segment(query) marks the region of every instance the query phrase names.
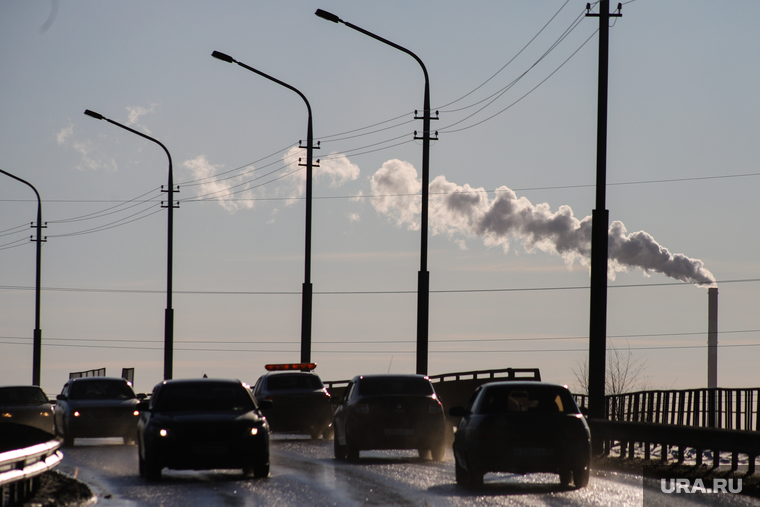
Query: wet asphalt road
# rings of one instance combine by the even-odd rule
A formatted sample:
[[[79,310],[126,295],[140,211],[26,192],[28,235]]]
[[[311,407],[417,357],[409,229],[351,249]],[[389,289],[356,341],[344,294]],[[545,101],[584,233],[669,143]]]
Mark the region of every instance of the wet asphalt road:
[[[362,452],[360,463],[337,462],[332,456],[332,441],[311,441],[306,439],[274,437],[271,446],[271,474],[268,479],[258,480],[245,477],[238,471],[165,471],[161,483],[148,483],[137,473],[137,448],[106,440],[77,440],[77,446],[64,449],[64,458],[59,470],[88,484],[97,496],[97,506],[241,506],[483,506],[521,505],[526,506],[589,506],[720,505],[733,506],[760,505],[760,501],[740,495],[727,494],[666,496],[660,492],[660,483],[648,480],[643,487],[641,478],[625,474],[592,472],[589,487],[578,490],[560,487],[556,474],[533,474],[525,476],[502,474],[487,474],[484,489],[473,492],[455,485],[453,456],[449,450],[444,461],[440,462],[419,459],[414,451]]]

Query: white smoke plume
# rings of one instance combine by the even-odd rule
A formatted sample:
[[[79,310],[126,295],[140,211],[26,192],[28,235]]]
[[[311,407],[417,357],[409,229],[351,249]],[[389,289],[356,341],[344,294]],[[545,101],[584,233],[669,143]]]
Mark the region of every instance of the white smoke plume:
[[[533,204],[524,197],[518,198],[514,191],[504,186],[496,190],[496,196],[491,200],[484,189],[458,185],[439,175],[429,185],[429,226],[432,234],[445,234],[456,241],[455,236],[480,237],[487,246],[501,246],[507,253],[511,240],[521,243],[527,251],[539,250],[562,256],[568,266],[577,260],[584,266],[589,266],[591,247],[591,216],[578,220],[569,206],[561,206],[553,213],[547,203]],[[700,285],[714,285],[716,280],[700,260],[672,253],[657,243],[648,233],[641,231],[628,234],[624,224],[615,220],[609,227],[608,277],[614,281],[616,273],[637,268],[648,274],[654,272],[679,280]],[[420,199],[419,194],[421,183],[417,178],[417,172],[411,164],[397,160],[388,160],[371,178],[373,196],[372,203],[377,211],[386,215],[399,225],[414,230],[419,230]]]

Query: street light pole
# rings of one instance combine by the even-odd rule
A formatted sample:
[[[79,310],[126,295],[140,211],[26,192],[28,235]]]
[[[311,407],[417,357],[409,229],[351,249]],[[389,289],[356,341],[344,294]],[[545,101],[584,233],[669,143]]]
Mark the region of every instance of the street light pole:
[[[301,352],[300,362],[305,363],[311,363],[312,299],[311,266],[312,206],[312,183],[313,167],[319,167],[313,163],[313,149],[312,111],[309,103],[304,94],[292,86],[271,76],[234,59],[230,56],[214,50],[211,56],[227,63],[234,63],[244,68],[291,90],[300,96],[306,104],[308,115],[306,150],[306,206],[304,278],[302,289]],[[299,148],[305,148],[301,144]]]
[[[168,237],[167,260],[167,280],[165,320],[164,380],[173,379],[173,347],[174,325],[174,313],[172,305],[173,242],[173,209],[179,206],[174,203],[173,194],[179,191],[174,189],[173,176],[173,168],[171,156],[167,148],[160,141],[90,110],[85,110],[84,114],[99,120],[103,120],[151,141],[159,145],[166,153],[169,161],[168,182],[168,201],[167,205],[168,211]]]
[[[416,373],[426,375],[428,370],[429,301],[429,274],[427,265],[428,243],[428,220],[429,176],[430,126],[431,119],[429,82],[428,73],[424,64],[419,57],[409,50],[401,46],[339,18],[338,16],[318,8],[315,14],[319,17],[335,23],[342,23],[346,26],[397,49],[413,57],[421,67],[425,78],[423,113],[421,118],[417,116],[415,110],[415,119],[423,119],[423,132],[420,138],[415,131],[415,139],[423,141],[422,176],[421,231],[420,271],[418,273],[417,337]]]
[[[41,235],[42,223],[41,200],[38,192],[34,186],[28,182],[18,177],[0,169],[0,172],[29,186],[35,193],[38,203],[37,209],[36,238],[36,273],[35,296],[35,328],[33,334],[33,345],[32,384],[36,386],[41,386],[41,347],[42,333],[40,327],[41,280],[41,243],[44,241]]]
[[[608,232],[609,226],[609,212],[606,208],[607,113],[608,97],[609,25],[610,17],[620,17],[620,3],[616,13],[609,13],[609,0],[601,0],[599,4],[599,13],[586,13],[590,17],[599,17],[600,28],[598,85],[596,206],[592,213],[590,304],[590,317],[588,378],[589,418],[606,419],[605,401],[607,308]],[[601,440],[595,437],[592,442],[595,454],[600,452]]]

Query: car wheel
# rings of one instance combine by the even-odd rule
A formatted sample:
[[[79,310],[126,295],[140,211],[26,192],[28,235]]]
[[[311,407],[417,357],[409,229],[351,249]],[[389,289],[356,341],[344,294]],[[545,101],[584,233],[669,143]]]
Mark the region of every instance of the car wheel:
[[[351,439],[347,438],[346,452],[346,456],[348,461],[355,462],[359,460],[360,456],[360,450],[356,442],[353,442]]]
[[[582,488],[588,486],[590,471],[588,466],[580,465],[573,470],[573,481],[576,489]]]
[[[469,463],[466,471],[467,481],[467,486],[472,489],[478,489],[482,487],[484,482],[484,473],[475,468],[471,463]]]
[[[559,478],[561,485],[565,487],[569,486],[571,481],[573,477],[573,474],[571,470],[567,469],[562,469],[559,473]]]
[[[442,442],[441,444],[434,445],[431,450],[431,457],[433,461],[442,461],[445,456],[445,446]]]
[[[74,438],[67,429],[65,422],[62,428],[61,435],[61,436],[63,440],[63,446],[66,447],[72,447],[74,444]]]
[[[338,438],[334,438],[333,443],[334,441],[334,454],[336,459],[341,460],[345,460],[347,457],[347,453],[346,446],[339,444]]]
[[[149,481],[156,482],[161,480],[162,468],[161,464],[151,454],[153,453],[148,453],[146,448],[144,463],[143,461],[143,466],[145,473],[145,478]]]
[[[146,475],[146,468],[144,459],[143,459],[138,450],[138,471],[140,476],[145,477]]]
[[[253,466],[253,474],[254,478],[260,479],[267,478],[270,473],[270,465],[268,461],[257,464]]]
[[[469,483],[469,478],[466,470],[460,464],[459,459],[455,457],[455,473],[456,483],[460,486],[466,487]]]

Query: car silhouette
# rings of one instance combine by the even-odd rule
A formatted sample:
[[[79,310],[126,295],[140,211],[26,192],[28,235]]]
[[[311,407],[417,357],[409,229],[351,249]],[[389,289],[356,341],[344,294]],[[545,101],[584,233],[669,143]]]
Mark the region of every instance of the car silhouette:
[[[590,460],[590,434],[588,425],[567,388],[560,385],[542,382],[525,382],[503,381],[483,384],[475,390],[468,407],[451,407],[449,415],[461,418],[456,431],[453,447],[455,459],[455,474],[458,485],[470,487],[483,486],[484,474],[491,472],[506,472],[523,474],[537,472],[558,473],[561,485],[569,486],[571,479],[577,489],[588,485]]]
[[[255,402],[247,385],[237,380],[203,379],[166,380],[156,386],[149,401],[140,402],[139,409],[141,413],[138,425],[138,452],[139,474],[152,481],[160,480],[163,468],[182,470],[200,470],[241,468],[244,474],[260,478],[269,476],[269,425]]]
[[[136,428],[139,413],[136,408],[139,401],[131,386],[125,379],[113,377],[82,377],[68,380],[58,396],[55,409],[55,433],[62,438],[65,446],[72,446],[75,438],[122,437],[125,444],[133,444],[135,440]]]
[[[361,450],[384,449],[417,449],[421,457],[431,456],[436,461],[443,459],[445,451],[445,418],[441,404],[429,379],[422,375],[404,375],[386,374],[382,375],[366,375],[354,377],[349,383],[342,399],[338,400],[334,418],[334,452],[337,459],[359,460]]]

